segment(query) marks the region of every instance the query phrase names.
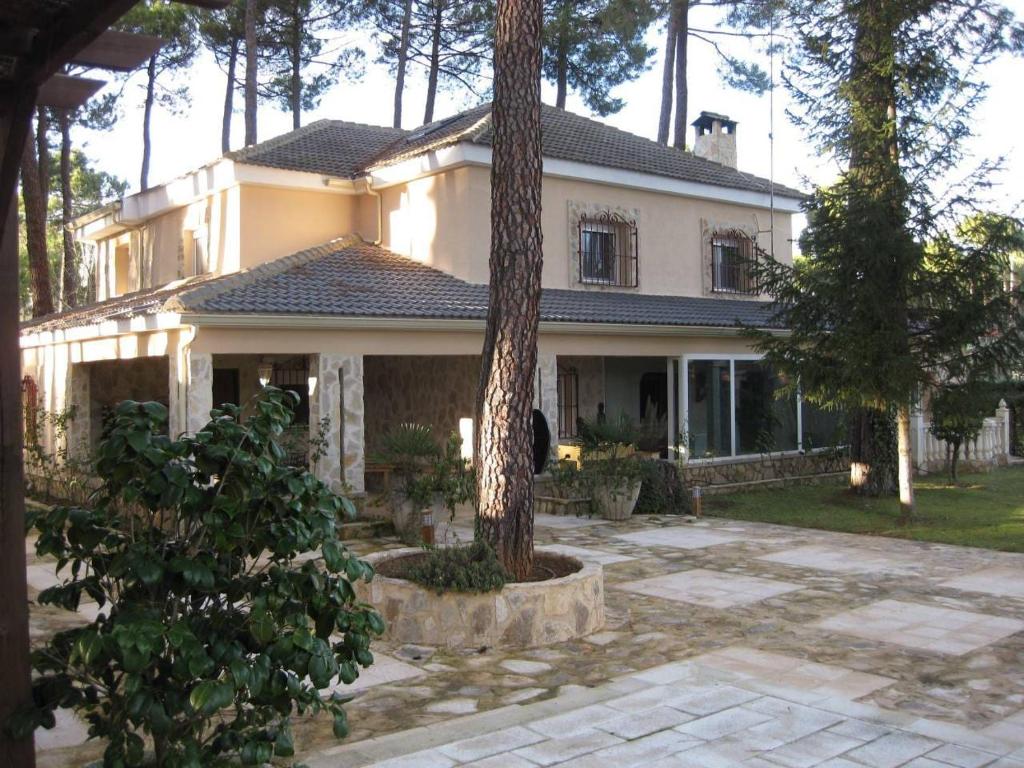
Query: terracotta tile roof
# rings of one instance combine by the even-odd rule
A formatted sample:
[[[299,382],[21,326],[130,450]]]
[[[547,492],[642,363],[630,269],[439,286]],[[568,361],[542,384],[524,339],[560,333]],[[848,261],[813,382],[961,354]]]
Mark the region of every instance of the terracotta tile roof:
[[[379,247],[349,237],[312,248],[252,270],[176,292],[166,305],[168,310],[206,314],[255,314],[438,319],[485,319],[489,292],[486,285],[472,284]],[[541,305],[542,321],[686,326],[735,327],[739,324],[770,326],[770,315],[767,303],[727,299],[647,295],[631,293],[544,289]]]
[[[157,314],[162,311],[167,300],[183,290],[217,279],[212,276],[202,276],[197,278],[189,278],[169,284],[153,288],[121,295],[113,298],[23,322],[20,326],[22,334],[54,331],[112,321],[130,319],[134,317]]]
[[[690,152],[672,148],[568,111],[547,105],[542,106],[542,137],[543,153],[546,158],[565,160],[744,190],[767,193],[771,187],[770,181],[699,157]],[[383,151],[373,165],[388,165],[431,150],[461,142],[490,146],[493,137],[489,103],[447,119],[430,124],[412,132]],[[776,194],[798,198],[804,197],[804,192],[776,183]]]
[[[254,145],[227,153],[225,157],[240,162],[289,170],[312,172],[332,176],[347,178],[355,176],[386,147],[394,143],[405,134],[403,130],[336,120],[319,120],[296,130]]]
[[[488,103],[410,131],[340,121],[322,120],[263,143],[230,153],[226,156],[240,162],[349,178],[364,175],[368,169],[390,165],[444,147],[464,142],[489,147],[492,140],[491,109]],[[546,158],[571,161],[754,192],[768,193],[771,185],[768,180],[698,157],[690,152],[667,147],[650,140],[545,104],[542,108],[542,131],[543,153]],[[777,183],[775,192],[782,196],[802,198],[803,192]]]

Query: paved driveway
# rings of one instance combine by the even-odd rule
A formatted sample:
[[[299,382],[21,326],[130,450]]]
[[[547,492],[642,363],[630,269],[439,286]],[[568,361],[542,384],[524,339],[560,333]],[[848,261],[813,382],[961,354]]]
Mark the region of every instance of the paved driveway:
[[[354,734],[342,745],[331,740],[329,722],[305,721],[296,727],[296,743],[308,747],[302,758],[312,768],[378,766],[635,766],[971,766],[1024,766],[1024,555],[720,520],[636,519],[619,525],[584,519],[537,516],[538,542],[604,565],[609,620],[604,631],[578,642],[516,652],[476,649],[460,653],[380,644],[376,663],[358,682],[359,697],[348,706]],[[47,764],[74,764],[66,743],[49,752]],[[393,542],[361,542],[356,546],[366,552]]]

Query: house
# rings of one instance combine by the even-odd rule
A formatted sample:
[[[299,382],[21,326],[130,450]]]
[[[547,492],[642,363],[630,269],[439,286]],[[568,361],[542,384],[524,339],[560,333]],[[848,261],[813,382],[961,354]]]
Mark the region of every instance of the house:
[[[300,393],[298,452],[323,429],[323,454],[315,469],[324,480],[362,492],[379,437],[396,424],[413,420],[470,437],[487,300],[492,118],[487,104],[411,131],[324,120],[223,157],[186,175],[83,216],[76,223],[76,238],[96,249],[97,303],[23,324],[21,339],[25,380],[45,410],[69,413],[67,450],[79,455],[98,439],[104,411],[123,398],[154,399],[168,404],[172,433],[199,430],[215,402],[245,402],[266,381]],[[623,414],[644,425],[646,447],[667,456],[681,453],[729,462],[766,450],[795,451],[829,444],[836,419],[796,400],[773,397],[778,381],[741,335],[741,325],[771,326],[766,304],[749,275],[749,259],[792,260],[792,216],[800,209],[801,192],[737,170],[737,123],[707,111],[695,121],[695,152],[674,149],[547,105],[542,112],[544,167],[543,208],[544,262],[536,401],[560,443],[573,441],[579,419]]]

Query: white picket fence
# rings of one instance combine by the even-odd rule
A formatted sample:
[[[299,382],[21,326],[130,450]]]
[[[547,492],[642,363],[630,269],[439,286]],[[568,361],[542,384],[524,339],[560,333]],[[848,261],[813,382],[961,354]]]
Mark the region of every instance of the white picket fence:
[[[1004,400],[1000,402],[993,416],[985,418],[983,428],[977,439],[961,447],[961,460],[975,467],[1000,466],[1009,462],[1011,450],[1010,429],[1010,412]],[[946,468],[949,446],[947,442],[936,438],[929,429],[931,421],[928,413],[917,413],[912,416],[912,446],[915,465],[920,472],[939,472]]]

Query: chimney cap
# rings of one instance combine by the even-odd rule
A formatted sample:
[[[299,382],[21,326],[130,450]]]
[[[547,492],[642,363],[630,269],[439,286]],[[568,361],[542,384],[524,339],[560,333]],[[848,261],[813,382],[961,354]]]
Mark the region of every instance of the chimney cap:
[[[711,130],[715,121],[719,122],[725,130],[730,131],[734,129],[738,122],[731,119],[726,115],[707,111],[701,111],[699,117],[690,124],[700,130]]]

